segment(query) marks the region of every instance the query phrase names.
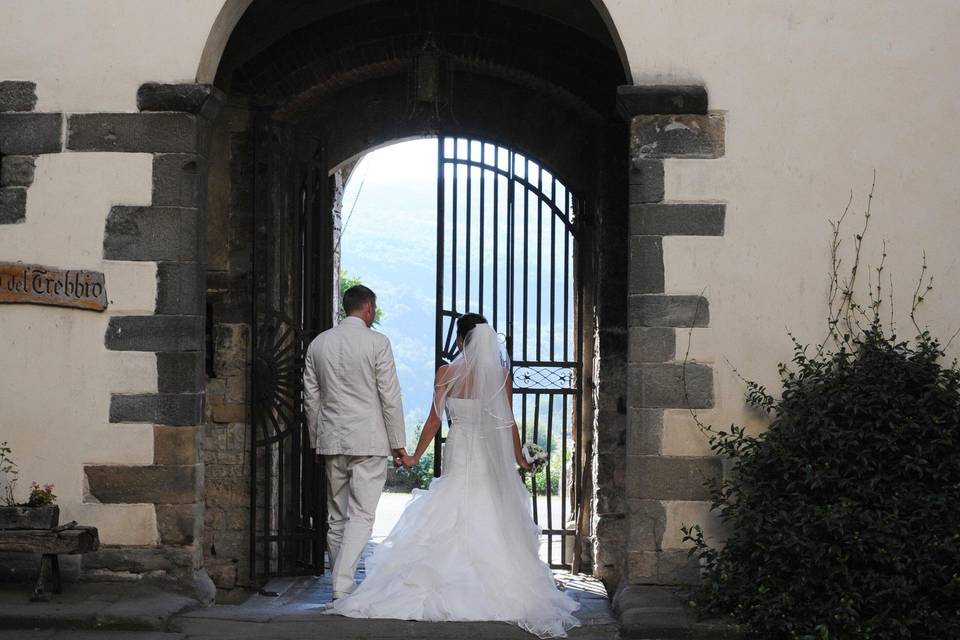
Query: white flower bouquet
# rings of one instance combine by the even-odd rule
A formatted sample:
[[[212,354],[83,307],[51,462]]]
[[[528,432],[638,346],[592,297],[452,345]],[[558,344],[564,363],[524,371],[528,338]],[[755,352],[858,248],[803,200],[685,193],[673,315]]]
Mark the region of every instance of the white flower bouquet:
[[[536,443],[527,443],[522,447],[521,452],[525,459],[531,466],[530,472],[535,473],[541,469],[546,463],[549,457],[548,453]]]

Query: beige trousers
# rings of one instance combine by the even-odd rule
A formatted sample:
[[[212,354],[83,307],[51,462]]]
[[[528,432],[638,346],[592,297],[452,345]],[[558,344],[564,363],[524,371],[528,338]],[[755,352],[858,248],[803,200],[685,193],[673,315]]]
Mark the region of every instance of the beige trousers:
[[[332,573],[332,589],[335,598],[351,592],[355,586],[354,577],[359,559],[371,535],[377,505],[385,483],[387,458],[381,456],[325,455],[325,471],[327,483],[328,532],[327,546]]]

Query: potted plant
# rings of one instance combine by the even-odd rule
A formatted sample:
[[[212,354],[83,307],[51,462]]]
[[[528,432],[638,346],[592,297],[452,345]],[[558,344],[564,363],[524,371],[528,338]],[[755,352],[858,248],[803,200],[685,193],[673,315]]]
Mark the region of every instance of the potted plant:
[[[56,496],[53,492],[53,484],[40,485],[36,482],[31,483],[31,489],[27,502],[22,504],[16,504],[14,490],[18,475],[18,466],[10,459],[11,449],[5,441],[0,446],[0,529],[47,529],[55,527],[59,524],[59,507],[55,504]]]

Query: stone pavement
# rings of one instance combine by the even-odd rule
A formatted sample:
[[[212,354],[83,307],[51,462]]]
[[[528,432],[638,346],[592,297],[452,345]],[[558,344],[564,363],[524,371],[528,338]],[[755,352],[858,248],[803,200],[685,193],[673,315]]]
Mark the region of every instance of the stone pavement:
[[[286,640],[315,639],[458,639],[463,638],[528,640],[533,637],[513,625],[491,622],[463,623],[428,623],[392,620],[361,620],[321,614],[324,606],[330,599],[330,572],[320,577],[278,578],[265,585],[261,593],[276,593],[272,596],[255,594],[240,604],[222,604],[199,609],[196,601],[148,586],[117,583],[76,583],[64,585],[64,592],[45,603],[28,603],[29,590],[26,585],[0,589],[0,640],[242,640],[249,638]],[[593,578],[560,572],[554,574],[564,590],[582,604],[577,614],[583,626],[571,632],[571,640],[613,640],[617,635],[616,621],[612,616],[606,592],[601,583]],[[358,581],[364,578],[364,562],[360,562],[357,576]],[[364,560],[375,547],[372,542],[364,552]]]
[[[277,578],[239,604],[220,604],[200,609],[198,601],[144,584],[114,583],[66,583],[63,592],[44,603],[28,603],[30,588],[24,584],[0,588],[0,640],[244,640],[248,638],[287,640],[349,639],[414,640],[426,639],[528,640],[533,637],[511,624],[490,622],[444,623],[356,619],[321,614],[325,603],[330,601],[330,572],[321,577]],[[733,640],[739,637],[736,628],[713,621],[698,621],[673,588],[654,586],[631,586],[621,590],[614,601],[617,618],[613,616],[604,586],[592,577],[555,572],[555,580],[582,605],[576,614],[583,625],[570,633],[571,640],[615,640],[622,637],[642,639]],[[358,582],[364,578],[364,564],[361,560],[357,575]],[[363,560],[371,553],[378,538],[365,549]]]
[[[161,621],[155,612],[162,606],[167,611],[183,603],[161,597],[152,604],[145,595],[126,602],[112,589],[98,589],[82,599],[79,594],[94,585],[67,585],[66,594],[48,603],[40,603],[44,615],[34,615],[34,625],[25,625],[29,620],[22,615],[17,626],[48,626],[61,628],[0,631],[0,640],[244,640],[248,638],[287,640],[346,639],[418,639],[458,640],[462,638],[518,640],[528,640],[532,637],[513,625],[489,622],[465,623],[427,623],[392,620],[361,620],[320,614],[329,598],[329,577],[275,579],[263,590],[277,592],[277,596],[254,595],[240,605],[219,605],[193,610]],[[602,585],[590,578],[558,573],[558,579],[569,593],[582,604],[578,614],[583,626],[571,632],[571,640],[613,640],[618,635]],[[124,608],[139,607],[143,616],[126,618],[127,630],[119,630],[116,610],[121,603]],[[0,617],[0,628],[6,628],[16,620]],[[25,603],[20,592],[20,611],[39,603]],[[10,601],[4,597],[0,610],[9,612]],[[157,631],[147,630],[152,623]]]

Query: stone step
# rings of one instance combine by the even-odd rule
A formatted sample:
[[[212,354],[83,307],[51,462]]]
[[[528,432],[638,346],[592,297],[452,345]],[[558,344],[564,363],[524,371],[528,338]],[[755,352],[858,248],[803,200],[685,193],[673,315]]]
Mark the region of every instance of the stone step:
[[[629,585],[619,590],[614,599],[614,610],[620,625],[620,637],[641,640],[741,640],[743,635],[738,626],[726,620],[698,620],[696,611],[685,603],[678,589],[674,587],[651,585]]]

